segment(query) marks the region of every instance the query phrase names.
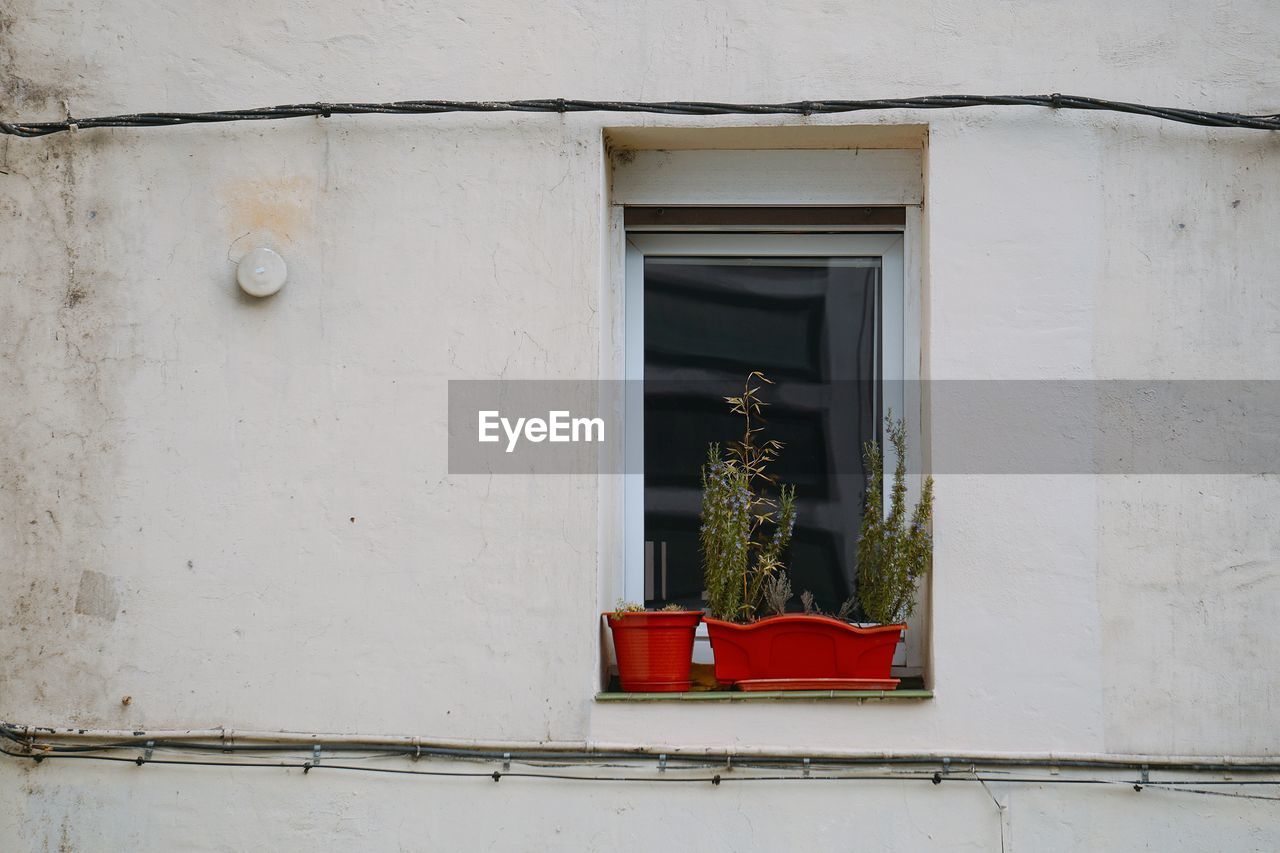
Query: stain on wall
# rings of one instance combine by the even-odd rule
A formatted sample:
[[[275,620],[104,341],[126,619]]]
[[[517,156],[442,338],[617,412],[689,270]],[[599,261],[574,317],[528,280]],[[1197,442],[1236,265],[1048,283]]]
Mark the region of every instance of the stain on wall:
[[[286,242],[293,241],[311,228],[315,195],[315,177],[289,176],[277,178],[238,181],[227,187],[225,193],[228,215],[228,226],[234,239],[246,233],[267,234]]]
[[[85,615],[102,618],[114,622],[119,609],[119,597],[117,593],[115,579],[98,571],[84,570],[81,575],[75,606],[75,612]]]

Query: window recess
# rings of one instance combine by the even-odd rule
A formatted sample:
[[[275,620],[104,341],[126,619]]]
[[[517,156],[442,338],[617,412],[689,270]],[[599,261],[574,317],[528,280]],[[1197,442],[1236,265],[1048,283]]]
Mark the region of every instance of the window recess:
[[[909,419],[909,455],[921,453],[919,252],[922,190],[920,151],[637,151],[614,159],[612,225],[619,253],[621,317],[618,353],[624,378],[643,381],[642,393],[627,393],[625,411],[627,472],[622,491],[619,582],[607,584],[628,600],[658,608],[670,602],[700,609],[705,602],[698,542],[701,468],[709,442],[739,438],[740,419],[730,414],[722,397],[739,392],[748,373],[759,369],[776,384],[767,388],[767,436],[787,445],[770,471],[797,488],[798,522],[787,562],[796,598],[805,589],[830,613],[851,593],[856,576],[856,548],[866,480],[861,446],[882,439],[882,423],[889,410]],[[925,675],[929,591],[926,586],[894,676],[911,678]],[[695,663],[710,661],[705,635],[695,647]]]

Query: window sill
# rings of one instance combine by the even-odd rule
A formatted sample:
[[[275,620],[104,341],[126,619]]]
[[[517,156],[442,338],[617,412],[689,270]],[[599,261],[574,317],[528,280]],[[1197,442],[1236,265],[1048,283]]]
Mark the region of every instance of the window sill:
[[[694,691],[678,693],[646,693],[600,692],[595,695],[595,702],[706,701],[727,701],[732,702],[778,700],[852,700],[860,703],[870,700],[927,700],[933,698],[933,691],[921,689],[898,689],[894,690],[870,690],[766,691],[750,692],[728,691]]]

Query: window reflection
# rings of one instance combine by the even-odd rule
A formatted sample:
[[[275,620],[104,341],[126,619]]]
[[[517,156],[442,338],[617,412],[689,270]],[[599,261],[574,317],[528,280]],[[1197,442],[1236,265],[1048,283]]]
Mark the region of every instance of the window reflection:
[[[645,259],[645,595],[648,606],[676,602],[693,608],[702,606],[702,579],[698,540],[700,493],[699,471],[710,441],[725,443],[740,438],[741,418],[730,413],[722,397],[739,392],[748,373],[758,369],[776,383],[765,391],[768,436],[786,443],[772,473],[797,487],[798,521],[788,561],[795,591],[812,590],[821,609],[834,610],[851,593],[865,481],[861,447],[879,436],[879,402],[877,398],[880,285],[879,260],[858,258],[649,258]]]

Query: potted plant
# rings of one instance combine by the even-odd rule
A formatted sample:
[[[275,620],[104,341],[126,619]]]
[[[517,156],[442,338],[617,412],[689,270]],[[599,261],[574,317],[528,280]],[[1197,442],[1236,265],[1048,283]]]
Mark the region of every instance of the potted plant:
[[[906,457],[906,425],[904,419],[894,420],[891,411],[886,419],[885,430],[896,456],[888,513],[884,507],[884,461],[881,449],[874,441],[863,448],[870,475],[857,551],[857,597],[861,614],[866,621],[886,631],[896,629],[894,644],[890,649],[888,662],[877,662],[887,678],[893,661],[893,651],[906,629],[905,621],[915,612],[918,582],[931,569],[932,547],[931,531],[933,491],[933,479],[926,476],[918,502],[907,519]]]
[[[724,448],[712,443],[702,472],[703,494],[700,540],[710,615],[705,620],[714,655],[717,681],[743,689],[891,689],[899,683],[889,675],[894,651],[904,626],[882,616],[906,616],[914,602],[914,583],[928,566],[932,484],[930,480],[908,528],[905,524],[905,426],[889,420],[889,436],[899,454],[889,517],[883,519],[883,463],[877,446],[865,447],[871,474],[859,555],[868,554],[866,572],[859,566],[859,597],[848,599],[834,616],[818,612],[808,591],[801,595],[805,613],[786,613],[792,590],[783,558],[791,539],[796,515],[795,488],[780,484],[767,471],[783,447],[778,441],[761,441],[763,403],[757,382],[770,383],[761,373],[751,373],[740,396],[725,398],[732,411],[744,417],[743,437]],[[863,614],[877,625],[855,625],[848,620],[856,604],[863,604],[863,575],[868,579]]]
[[[611,630],[622,691],[627,692],[683,692],[690,689],[692,654],[695,630],[702,617],[701,611],[688,611],[674,604],[657,611],[647,611],[641,606],[620,601],[614,611],[604,614]]]

